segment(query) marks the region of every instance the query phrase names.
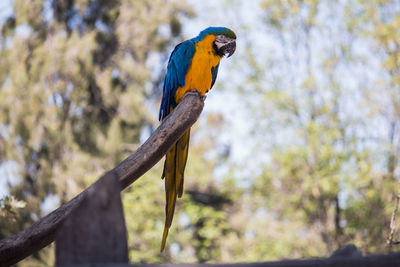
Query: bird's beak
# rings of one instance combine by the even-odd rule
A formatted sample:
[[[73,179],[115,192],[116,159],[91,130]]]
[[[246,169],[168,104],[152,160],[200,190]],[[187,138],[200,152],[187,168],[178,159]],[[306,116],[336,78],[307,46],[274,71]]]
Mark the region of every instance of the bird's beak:
[[[234,40],[230,42],[222,47],[220,48],[223,49],[223,54],[228,56],[226,57],[228,58],[235,52],[236,48],[236,41]]]
[[[214,43],[217,54],[222,57],[225,56],[229,57],[235,52],[236,48],[236,40],[232,38],[227,37],[222,35],[219,36],[218,35]]]

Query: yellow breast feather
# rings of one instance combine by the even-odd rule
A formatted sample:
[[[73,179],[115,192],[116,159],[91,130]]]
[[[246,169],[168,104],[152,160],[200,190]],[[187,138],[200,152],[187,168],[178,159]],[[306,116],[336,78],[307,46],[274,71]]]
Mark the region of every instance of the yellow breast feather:
[[[214,53],[212,44],[215,40],[215,35],[208,35],[202,40],[196,43],[195,46],[196,51],[194,54],[192,61],[185,78],[185,85],[176,89],[175,100],[177,104],[187,91],[193,90],[195,89],[204,96],[207,91],[211,89],[212,77],[211,69],[219,64],[221,57]]]

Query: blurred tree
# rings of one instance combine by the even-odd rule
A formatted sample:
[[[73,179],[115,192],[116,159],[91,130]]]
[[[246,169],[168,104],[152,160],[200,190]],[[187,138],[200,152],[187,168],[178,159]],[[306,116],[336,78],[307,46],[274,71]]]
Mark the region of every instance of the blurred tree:
[[[185,195],[178,205],[165,253],[159,253],[164,216],[164,198],[160,163],[123,194],[131,260],[135,262],[257,261],[293,257],[323,256],[348,243],[354,243],[365,252],[387,252],[386,240],[399,171],[400,134],[399,25],[399,1],[357,1],[307,0],[297,1],[263,0],[250,3],[261,3],[261,25],[246,24],[242,13],[249,1],[231,0],[215,3],[225,8],[205,8],[199,19],[221,24],[230,19],[235,21],[239,38],[237,51],[230,65],[222,69],[216,86],[231,97],[224,107],[229,109],[229,101],[234,98],[234,119],[219,113],[205,112],[194,132],[185,179]],[[21,167],[7,177],[11,195],[0,201],[0,238],[16,233],[60,203],[65,202],[135,149],[157,123],[151,109],[158,110],[159,91],[153,89],[161,84],[168,53],[181,39],[181,14],[192,15],[191,8],[179,1],[112,1],[92,0],[32,1],[14,0],[14,13],[2,25],[0,39],[0,167],[16,164]],[[250,152],[233,151],[238,148],[222,137],[248,126],[243,143]],[[33,258],[25,260],[21,265],[52,265],[52,251],[44,250]],[[229,127],[233,120],[242,128]],[[234,157],[234,153],[242,155],[239,162]]]
[[[166,48],[179,40],[181,27],[179,16],[192,14],[189,8],[183,3],[159,0],[147,1],[123,0],[119,1],[87,0],[30,1],[16,0],[12,2],[14,11],[1,27],[0,72],[0,162],[13,161],[20,165],[19,171],[10,178],[21,182],[9,188],[12,198],[3,199],[1,217],[11,218],[12,227],[0,227],[0,239],[23,229],[58,205],[68,200],[107,170],[114,166],[138,146],[144,127],[156,123],[146,107],[149,98],[154,94],[152,81],[162,75],[156,67],[164,62]],[[45,264],[53,264],[45,250],[34,256]],[[149,204],[135,211],[136,216],[149,207]],[[32,259],[21,263],[28,265],[39,264]],[[159,188],[155,183],[151,188]]]
[[[228,261],[256,261],[292,257],[304,257],[327,256],[339,247],[352,242],[366,253],[388,252],[386,243],[399,169],[397,156],[399,152],[398,109],[399,99],[398,82],[398,22],[399,6],[396,1],[291,1],[269,0],[260,1],[263,12],[257,19],[242,19],[247,5],[233,0],[224,2],[236,13],[238,37],[242,42],[233,61],[237,60],[234,66],[229,68],[229,77],[216,85],[226,93],[221,99],[229,98],[234,91],[238,95],[229,114],[224,114],[221,124],[225,131],[239,130],[238,126],[229,128],[224,119],[240,120],[239,114],[246,114],[238,125],[250,128],[241,144],[250,145],[249,152],[241,151],[242,161],[228,161],[231,171],[226,175],[236,181],[245,181],[240,187],[242,193],[231,200],[235,203],[234,213],[227,217],[230,226],[234,231],[226,236],[221,236],[220,259]],[[204,8],[210,18],[217,15],[208,10],[220,10],[214,6]],[[241,146],[231,143],[234,150]],[[263,26],[256,23],[261,17]],[[253,9],[250,13],[256,16],[257,12]],[[235,229],[236,221],[240,226]]]
[[[270,55],[269,73],[256,77],[256,81],[269,81],[268,87],[254,86],[254,92],[264,94],[262,105],[270,106],[260,120],[269,120],[268,128],[258,125],[258,130],[263,137],[267,131],[272,143],[268,148],[271,152],[271,159],[264,168],[264,172],[251,187],[251,203],[255,212],[262,208],[264,215],[285,223],[285,231],[292,233],[290,239],[275,237],[273,247],[284,247],[284,250],[274,250],[275,257],[328,255],[337,248],[349,242],[354,243],[364,251],[370,253],[387,251],[386,241],[393,198],[396,192],[395,171],[398,167],[398,122],[399,84],[397,83],[398,63],[398,35],[399,7],[396,1],[355,1],[343,3],[332,1],[290,1],[268,0],[263,2],[267,30],[280,42],[282,54]],[[265,241],[273,232],[264,236],[260,244],[253,244],[263,248],[266,254],[270,247]],[[256,71],[265,67],[252,58],[250,54],[249,60]],[[265,225],[260,222],[254,230],[258,234]],[[383,72],[374,65],[377,60],[384,68]],[[375,134],[376,127],[383,129],[384,134]],[[260,137],[261,145],[265,141]]]
[[[372,130],[370,138],[376,142],[376,148],[374,152],[375,163],[373,168],[366,176],[371,176],[368,184],[362,187],[355,185],[361,193],[362,198],[353,198],[354,206],[348,209],[349,221],[354,232],[362,230],[368,234],[362,236],[364,244],[371,250],[385,251],[393,248],[385,246],[385,242],[389,235],[390,214],[395,204],[394,197],[398,194],[396,185],[400,180],[400,167],[399,163],[400,141],[400,81],[399,77],[400,71],[400,41],[399,37],[400,21],[400,6],[398,1],[361,1],[352,4],[346,9],[348,17],[357,18],[348,22],[349,30],[365,42],[370,44],[371,49],[379,60],[378,75],[373,78],[373,85],[364,84],[363,93],[366,103],[370,108],[366,123],[378,125],[383,134],[376,139],[376,135]],[[366,60],[360,60],[361,64]],[[393,239],[399,239],[396,235]],[[356,208],[359,212],[355,213]]]

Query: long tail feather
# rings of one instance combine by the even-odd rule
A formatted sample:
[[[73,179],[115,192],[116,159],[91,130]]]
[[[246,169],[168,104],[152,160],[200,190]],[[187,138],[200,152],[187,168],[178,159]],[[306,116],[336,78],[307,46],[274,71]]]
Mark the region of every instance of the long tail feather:
[[[160,252],[162,252],[164,250],[166,242],[167,236],[168,236],[169,228],[165,227],[164,226],[164,230],[163,234],[161,247]]]
[[[177,196],[181,197],[183,192],[184,172],[187,160],[190,130],[188,130],[177,142],[167,153],[163,171],[162,178],[165,178],[166,206],[166,214],[165,225],[162,239],[161,248],[161,252],[164,250],[170,226],[171,226],[175,208],[176,200]]]
[[[190,129],[184,133],[184,135],[177,141],[176,150],[176,189],[179,198],[182,197],[183,192],[184,176],[184,172],[186,165],[188,154],[189,145],[190,133]]]
[[[166,206],[165,209],[166,216],[163,237],[161,247],[161,251],[164,250],[169,228],[170,228],[172,222],[176,199],[175,173],[176,144],[171,147],[171,149],[167,152],[164,167],[163,175],[165,179]]]

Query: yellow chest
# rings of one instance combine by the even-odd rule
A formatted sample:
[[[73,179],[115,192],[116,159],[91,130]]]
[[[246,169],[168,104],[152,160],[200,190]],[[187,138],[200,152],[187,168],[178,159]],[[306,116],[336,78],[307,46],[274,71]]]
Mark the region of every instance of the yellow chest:
[[[215,36],[211,35],[208,35],[201,41],[195,44],[195,51],[192,61],[185,78],[185,85],[178,88],[175,95],[175,100],[177,104],[187,91],[193,90],[195,89],[204,96],[207,91],[210,90],[212,81],[212,74],[211,69],[219,64],[221,57],[214,54],[212,44],[215,40]]]

